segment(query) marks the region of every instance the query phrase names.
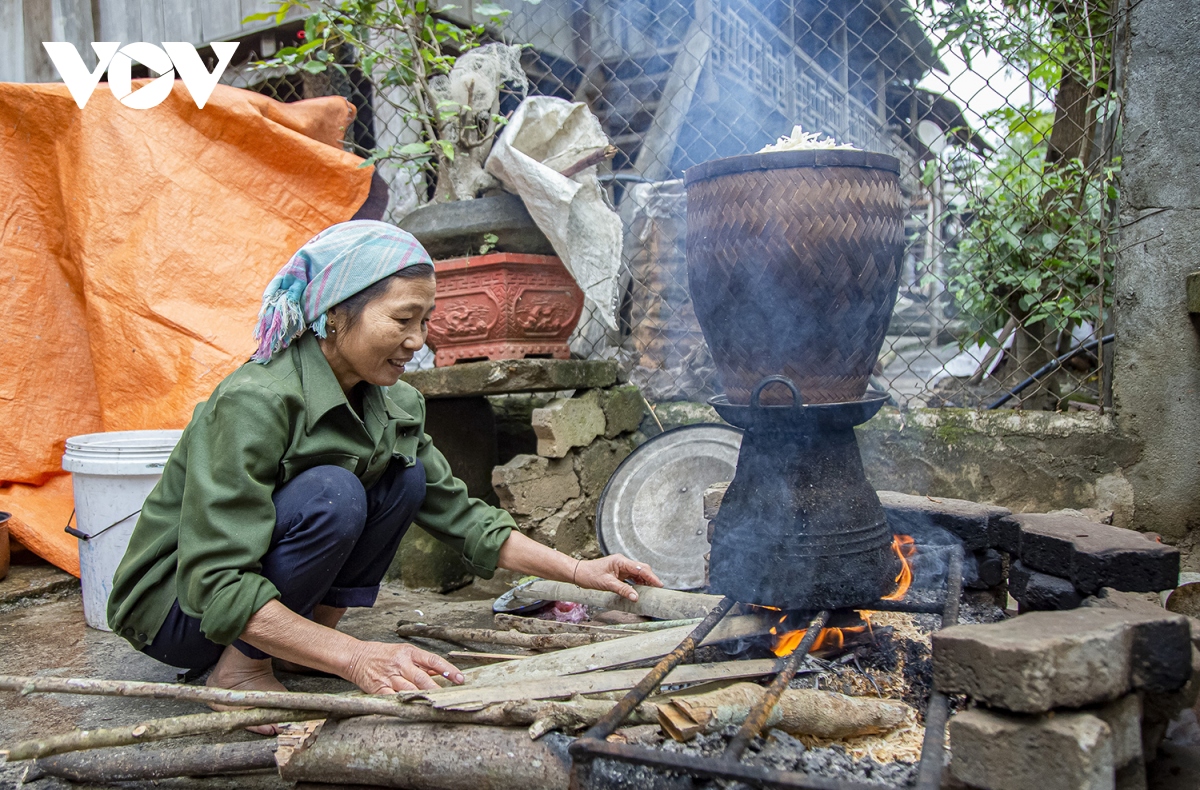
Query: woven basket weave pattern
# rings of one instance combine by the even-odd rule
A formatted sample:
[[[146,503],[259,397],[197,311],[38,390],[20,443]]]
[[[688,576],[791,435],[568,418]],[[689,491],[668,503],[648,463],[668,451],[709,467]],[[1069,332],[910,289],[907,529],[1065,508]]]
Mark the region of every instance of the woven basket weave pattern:
[[[903,243],[903,202],[896,173],[865,167],[790,167],[720,175],[688,184],[688,271],[695,308],[730,402],[746,404],[752,388],[765,376],[783,373],[797,384],[806,403],[854,401],[864,394],[893,310]],[[790,403],[790,396],[782,386],[764,391],[763,404]]]

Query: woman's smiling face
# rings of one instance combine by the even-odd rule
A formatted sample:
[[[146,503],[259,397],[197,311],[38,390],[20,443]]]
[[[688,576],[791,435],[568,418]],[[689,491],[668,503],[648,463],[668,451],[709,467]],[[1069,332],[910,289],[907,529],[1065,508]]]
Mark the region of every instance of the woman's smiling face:
[[[436,285],[434,277],[403,278],[394,276],[387,279],[387,289],[367,302],[357,320],[351,321],[345,310],[335,306],[329,313],[329,337],[321,346],[344,391],[348,393],[360,381],[384,387],[394,385],[404,371],[404,366],[425,343],[429,316],[434,308]]]

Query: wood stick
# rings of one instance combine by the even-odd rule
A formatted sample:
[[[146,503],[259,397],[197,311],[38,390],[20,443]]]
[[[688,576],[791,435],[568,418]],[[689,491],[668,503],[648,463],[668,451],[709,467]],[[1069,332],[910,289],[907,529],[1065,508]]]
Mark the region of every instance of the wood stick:
[[[908,716],[908,706],[901,702],[852,697],[832,692],[806,689],[789,689],[784,692],[767,721],[767,726],[778,728],[793,735],[813,735],[831,739],[885,732],[902,724]],[[716,732],[730,725],[740,725],[765,692],[764,687],[750,683],[737,683],[727,687],[703,694],[675,696],[659,703],[659,723],[666,732],[678,741],[687,741],[700,732]]]
[[[682,626],[694,626],[698,624],[702,618],[697,617],[684,619],[651,621],[640,623],[614,624],[609,628],[627,632],[645,632],[661,630]]]
[[[1016,317],[1010,317],[1005,324],[998,337],[995,345],[990,347],[967,382],[971,385],[979,385],[987,374],[993,360],[999,354],[1008,338],[1016,328],[1017,322]]]
[[[720,602],[722,596],[683,592],[654,587],[634,586],[640,600],[632,602],[614,593],[584,589],[572,584],[542,580],[514,588],[514,597],[524,600],[566,601],[604,608],[624,611],[665,620],[688,618],[702,618]]]
[[[0,675],[0,689],[23,693],[63,693],[84,695],[117,696],[168,699],[208,704],[213,703],[243,707],[264,707],[306,711],[320,711],[330,715],[343,716],[367,715],[371,714],[405,716],[404,705],[405,695],[381,696],[355,696],[279,691],[240,691],[167,683]]]
[[[7,762],[37,759],[70,752],[107,747],[115,747],[202,734],[232,732],[245,727],[326,718],[324,713],[311,711],[256,708],[249,710],[187,715],[152,720],[129,726],[88,730],[77,730],[66,734],[20,742],[8,749],[6,755]]]
[[[694,625],[700,622],[701,617],[675,620],[604,624],[596,623],[571,623],[500,613],[494,616],[494,622],[498,629],[505,629],[534,634],[569,633],[601,633],[625,636],[633,632],[655,631],[685,625]]]
[[[462,660],[484,661],[491,662],[513,660],[527,657],[527,654],[518,654],[496,653],[464,651],[450,651],[446,656],[449,661]]]
[[[609,145],[592,153],[587,155],[573,164],[569,165],[560,172],[564,177],[570,177],[590,167],[598,164],[615,156],[618,150],[615,146]]]
[[[314,718],[312,711],[323,711],[331,716],[348,717],[367,715],[380,715],[411,723],[485,724],[502,727],[530,726],[532,734],[539,735],[558,727],[586,728],[613,707],[610,702],[586,700],[555,702],[522,700],[493,705],[474,711],[444,710],[435,708],[422,698],[423,693],[409,692],[386,696],[346,696],[291,692],[237,691],[162,683],[0,676],[0,689],[22,690],[26,693],[72,693],[90,695],[146,697],[245,705],[255,702],[267,702],[278,708],[304,711],[307,718]],[[647,708],[636,723],[651,723],[655,712]]]
[[[580,634],[599,633],[613,634],[619,636],[629,635],[626,630],[615,626],[603,626],[587,623],[577,623],[562,622],[502,613],[496,613],[494,617],[494,623],[499,630],[510,630],[528,634],[547,634],[576,633]]]
[[[501,685],[489,686],[467,685],[423,692],[421,696],[436,708],[458,710],[478,710],[492,704],[514,700],[565,699],[583,695],[621,692],[634,687],[647,674],[644,669],[595,672],[525,681],[517,681]],[[665,683],[671,685],[703,683],[751,678],[772,674],[778,671],[780,665],[777,659],[757,659],[753,660],[677,666],[668,676]]]
[[[398,625],[397,634],[403,638],[417,637],[464,644],[468,643],[504,645],[534,650],[559,650],[623,638],[627,634],[589,634],[579,633],[535,634],[487,629],[455,627],[412,623]]]
[[[275,769],[275,740],[265,739],[260,741],[153,748],[125,747],[98,750],[76,754],[66,754],[35,760],[27,770],[23,781],[31,782],[46,775],[81,783],[102,783],[156,780],[178,777],[194,777],[238,774]]]
[[[661,657],[675,648],[694,629],[691,625],[653,632],[633,634],[624,638],[466,670],[464,674],[470,683],[481,685],[497,685],[519,680],[575,674],[620,666]],[[766,633],[777,624],[778,616],[774,613],[734,617],[725,617],[701,644],[709,645],[732,639],[745,638]]]

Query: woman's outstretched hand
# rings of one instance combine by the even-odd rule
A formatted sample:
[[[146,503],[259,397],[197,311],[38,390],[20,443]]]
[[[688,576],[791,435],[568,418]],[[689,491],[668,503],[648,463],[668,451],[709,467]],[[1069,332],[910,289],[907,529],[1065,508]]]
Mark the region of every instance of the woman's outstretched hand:
[[[659,587],[663,585],[648,564],[635,562],[620,554],[613,554],[599,559],[580,561],[574,573],[574,583],[581,587],[613,592],[631,601],[637,602],[638,595],[629,582],[636,584]]]
[[[463,675],[456,667],[441,657],[408,644],[383,643],[362,641],[356,645],[345,678],[369,694],[390,694],[402,691],[431,690],[440,687],[429,676],[440,675],[457,684],[464,681]]]

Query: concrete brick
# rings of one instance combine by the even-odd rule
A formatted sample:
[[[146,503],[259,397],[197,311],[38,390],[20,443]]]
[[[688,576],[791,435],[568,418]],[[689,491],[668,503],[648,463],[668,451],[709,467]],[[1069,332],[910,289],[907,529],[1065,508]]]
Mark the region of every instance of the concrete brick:
[[[1115,701],[1088,711],[1103,720],[1109,727],[1112,733],[1113,760],[1115,765],[1124,766],[1133,761],[1141,762],[1143,757],[1141,732],[1142,712],[1142,700],[1138,694],[1130,694]]]
[[[492,484],[500,499],[501,507],[518,516],[531,516],[536,520],[550,516],[569,500],[580,496],[581,490],[571,459],[551,459],[530,455],[518,455],[507,463],[492,470]]]
[[[996,549],[984,549],[973,552],[974,566],[974,573],[968,573],[964,579],[964,584],[968,589],[979,590],[994,588],[1004,583],[1004,563],[1003,556]]]
[[[1050,716],[1024,716],[974,709],[954,715],[949,724],[951,756],[950,772],[958,781],[986,790],[1114,790],[1113,740],[1110,727],[1099,717],[1086,713],[1060,713]]]
[[[1145,762],[1141,759],[1138,759],[1116,769],[1115,776],[1115,790],[1148,790]]]
[[[934,682],[938,688],[947,693],[964,693],[989,706],[1022,713],[1041,713],[1062,707],[1077,708],[1115,700],[1134,690],[1179,690],[1191,675],[1185,659],[1180,667],[1180,651],[1191,651],[1186,621],[1165,612],[1154,616],[1112,609],[1084,608],[1069,611],[1035,612],[993,624],[953,626],[933,634]]]
[[[604,437],[611,439],[621,434],[637,431],[646,412],[646,406],[640,390],[634,385],[623,386],[600,390],[600,403],[605,419]]]
[[[880,500],[884,507],[890,526],[894,533],[913,534],[934,526],[949,531],[961,540],[966,550],[977,550],[997,546],[1001,521],[1012,513],[1007,508],[948,498],[909,495],[891,491],[878,491]]]
[[[629,456],[634,448],[633,443],[627,439],[600,439],[587,446],[572,453],[573,464],[583,492],[585,496],[598,496],[602,491],[617,468],[625,458]]]
[[[1160,693],[1154,692],[1147,692],[1142,695],[1142,726],[1143,754],[1149,756],[1156,755],[1170,723],[1183,711],[1196,705],[1200,694],[1200,649],[1193,647],[1191,659],[1192,673],[1187,683],[1177,691]]]
[[[1076,608],[1081,604],[1083,597],[1069,580],[1032,570],[1019,560],[1010,565],[1008,592],[1019,602],[1021,612],[1067,610]]]
[[[535,409],[532,414],[532,424],[538,440],[537,447],[538,455],[551,458],[564,458],[572,448],[586,446],[605,432],[605,417],[600,405],[600,396],[598,390],[591,390],[579,397],[556,399],[543,408]]]
[[[1095,596],[1091,596],[1083,602],[1083,606],[1103,608],[1113,608],[1143,613],[1147,615],[1158,614],[1163,607],[1160,602],[1160,597],[1155,595],[1123,592],[1104,587]],[[1200,650],[1200,619],[1181,614],[1187,621],[1190,629],[1193,645]]]
[[[1178,549],[1153,540],[1141,533],[1066,515],[1022,514],[1013,517],[1020,529],[1020,559],[1032,569],[1069,578],[1082,593],[1092,594],[1105,587],[1134,592],[1150,592],[1175,588],[1179,574],[1180,554]]]

